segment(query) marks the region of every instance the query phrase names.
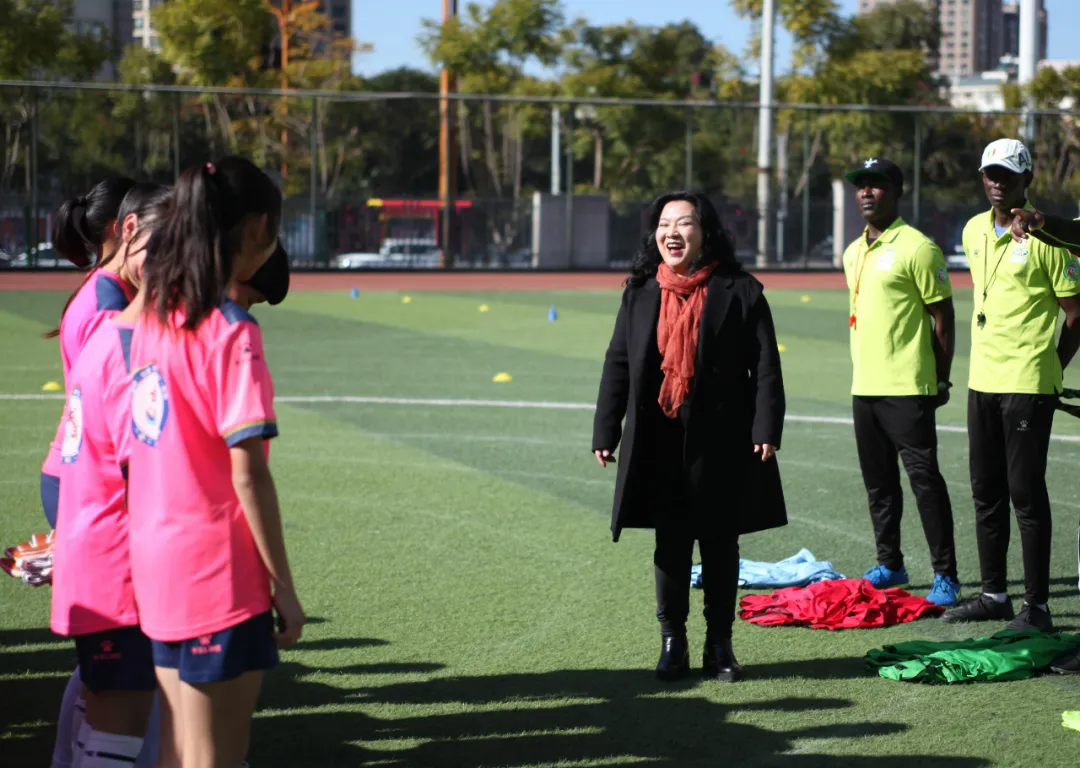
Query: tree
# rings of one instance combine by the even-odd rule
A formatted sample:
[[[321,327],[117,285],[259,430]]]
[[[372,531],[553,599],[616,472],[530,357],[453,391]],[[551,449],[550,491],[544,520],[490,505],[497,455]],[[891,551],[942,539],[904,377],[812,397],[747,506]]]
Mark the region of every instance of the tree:
[[[497,0],[488,8],[470,2],[463,15],[450,20],[445,24],[425,18],[419,41],[432,64],[450,69],[458,76],[460,92],[526,95],[551,95],[555,86],[524,74],[530,60],[548,67],[557,63],[560,53],[559,35],[564,19],[559,0]],[[546,108],[510,103],[497,106],[486,100],[477,110],[471,103],[459,103],[458,114],[464,185],[474,196],[510,200],[510,213],[492,214],[487,223],[488,239],[500,256],[508,253],[519,233],[522,211],[519,203],[526,183],[528,144],[547,134]],[[479,150],[473,137],[480,135]]]
[[[823,48],[841,22],[838,13],[838,3],[834,0],[777,0],[777,12],[781,25],[794,37],[793,64],[795,70],[819,60]],[[763,9],[763,0],[730,0],[739,17],[761,21]],[[760,49],[760,30],[753,35],[748,53],[750,58],[758,59]]]
[[[709,97],[718,71],[730,76],[736,69],[734,57],[722,48],[714,46],[691,22],[649,28],[630,23],[597,27],[580,20],[566,32],[566,73],[561,82],[564,94],[580,97],[644,98],[678,100]],[[711,110],[701,114],[688,113],[686,109],[606,105],[578,109],[588,135],[578,139],[576,154],[586,154],[590,145],[593,156],[592,188],[599,191],[604,181],[615,198],[639,200],[661,190],[684,185],[687,123],[690,119],[701,188],[718,192],[724,185],[723,177],[731,168],[723,145],[730,137],[731,121]],[[731,88],[729,78],[718,81]]]
[[[0,0],[0,78],[12,80],[90,80],[108,59],[110,51],[109,40],[73,31],[73,7],[70,0]],[[24,135],[35,115],[43,123],[57,126],[73,117],[49,103],[44,103],[29,89],[5,89],[0,97],[0,113],[4,126],[0,146],[0,192],[9,189],[15,181],[15,172],[19,167],[28,168],[28,137]],[[85,158],[65,158],[62,164],[53,138],[62,139],[61,131],[43,136],[42,158],[46,167],[51,165],[50,153],[62,169],[66,164],[80,162]]]

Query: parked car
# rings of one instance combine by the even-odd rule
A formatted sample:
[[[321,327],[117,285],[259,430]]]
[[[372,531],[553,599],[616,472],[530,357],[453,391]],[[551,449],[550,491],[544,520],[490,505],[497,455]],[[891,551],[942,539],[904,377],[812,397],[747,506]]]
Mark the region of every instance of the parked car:
[[[341,269],[372,268],[434,268],[440,266],[442,254],[434,239],[423,238],[415,239],[388,238],[382,242],[379,253],[347,253],[336,256],[332,262],[335,267]]]

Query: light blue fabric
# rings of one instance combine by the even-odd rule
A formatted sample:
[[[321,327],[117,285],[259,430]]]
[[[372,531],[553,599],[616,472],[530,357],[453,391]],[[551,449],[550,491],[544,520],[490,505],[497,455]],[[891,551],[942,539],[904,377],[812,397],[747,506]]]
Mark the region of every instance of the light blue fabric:
[[[795,555],[777,563],[762,562],[740,559],[739,576],[738,582],[740,587],[757,588],[763,587],[778,588],[804,586],[826,580],[844,579],[845,577],[834,570],[830,562],[816,560],[811,552],[804,548]],[[691,587],[702,589],[702,566],[696,563],[691,569]]]
[[[1011,224],[1003,227],[998,226],[995,221],[994,228],[996,233],[999,239],[1007,232],[1011,230]]]

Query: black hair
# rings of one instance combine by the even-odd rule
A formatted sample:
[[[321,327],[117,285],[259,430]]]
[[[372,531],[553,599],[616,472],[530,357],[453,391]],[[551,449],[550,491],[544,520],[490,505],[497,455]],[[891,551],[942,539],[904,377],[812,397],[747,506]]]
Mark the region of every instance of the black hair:
[[[124,177],[113,177],[98,183],[87,195],[74,197],[64,202],[55,215],[52,232],[53,251],[79,267],[84,268],[95,262],[100,262],[100,253],[109,225],[117,219],[119,209],[126,195],[137,184],[134,180]]]
[[[133,194],[140,187],[156,187],[157,185],[141,185],[126,177],[115,177],[103,181],[96,185],[88,195],[72,198],[63,203],[56,214],[53,227],[53,250],[79,267],[88,267],[91,263],[90,253],[95,255],[95,266],[100,267],[111,261],[113,254],[103,260],[100,250],[104,243],[105,233],[111,223],[122,221],[125,216],[133,212],[141,212],[141,206],[124,210]],[[68,298],[61,313],[61,322],[75,296],[82,287],[82,283]],[[59,335],[59,325],[45,334],[45,338],[53,338]]]
[[[230,156],[216,163],[202,164],[185,170],[174,187],[165,216],[151,236],[143,269],[143,279],[148,298],[145,311],[154,313],[163,324],[168,322],[170,313],[181,307],[184,313],[183,329],[193,330],[224,300],[229,282],[233,277],[235,260],[243,247],[243,226],[250,216],[267,215],[267,237],[276,240],[280,226],[282,195],[269,176],[244,157]]]
[[[686,201],[694,206],[703,234],[702,251],[692,263],[690,273],[715,262],[718,271],[730,273],[742,272],[742,267],[735,257],[733,241],[722,225],[719,215],[709,198],[702,193],[690,191],[677,191],[664,194],[655,199],[651,206],[647,232],[643,238],[642,245],[631,266],[631,274],[627,280],[627,285],[639,287],[656,274],[662,260],[655,236],[663,210],[668,203],[676,201]]]
[[[166,212],[166,207],[171,194],[171,187],[145,181],[134,185],[125,197],[117,214],[117,224],[121,227],[127,216],[134,214],[140,217],[140,229],[154,225]]]

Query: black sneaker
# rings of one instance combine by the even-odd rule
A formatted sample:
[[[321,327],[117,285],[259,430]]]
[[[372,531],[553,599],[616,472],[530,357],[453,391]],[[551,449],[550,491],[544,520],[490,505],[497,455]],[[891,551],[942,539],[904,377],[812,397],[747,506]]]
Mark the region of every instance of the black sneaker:
[[[1004,629],[1011,631],[1023,631],[1034,630],[1044,633],[1053,633],[1053,623],[1050,613],[1039,608],[1025,603],[1020,613]]]
[[[707,679],[715,680],[721,682],[736,682],[742,678],[743,670],[735,657],[730,639],[706,643],[703,655],[703,665],[702,676]]]
[[[1080,648],[1078,648],[1060,655],[1053,660],[1050,665],[1050,669],[1054,672],[1060,674],[1080,674]]]
[[[942,621],[949,623],[955,623],[1012,620],[1015,616],[1013,607],[1010,601],[999,603],[981,592],[980,594],[962,603],[955,608],[946,612],[942,617]]]
[[[667,635],[663,636],[662,652],[656,668],[656,674],[659,679],[667,681],[672,681],[680,679],[686,675],[690,669],[688,642],[685,634],[680,635]]]

